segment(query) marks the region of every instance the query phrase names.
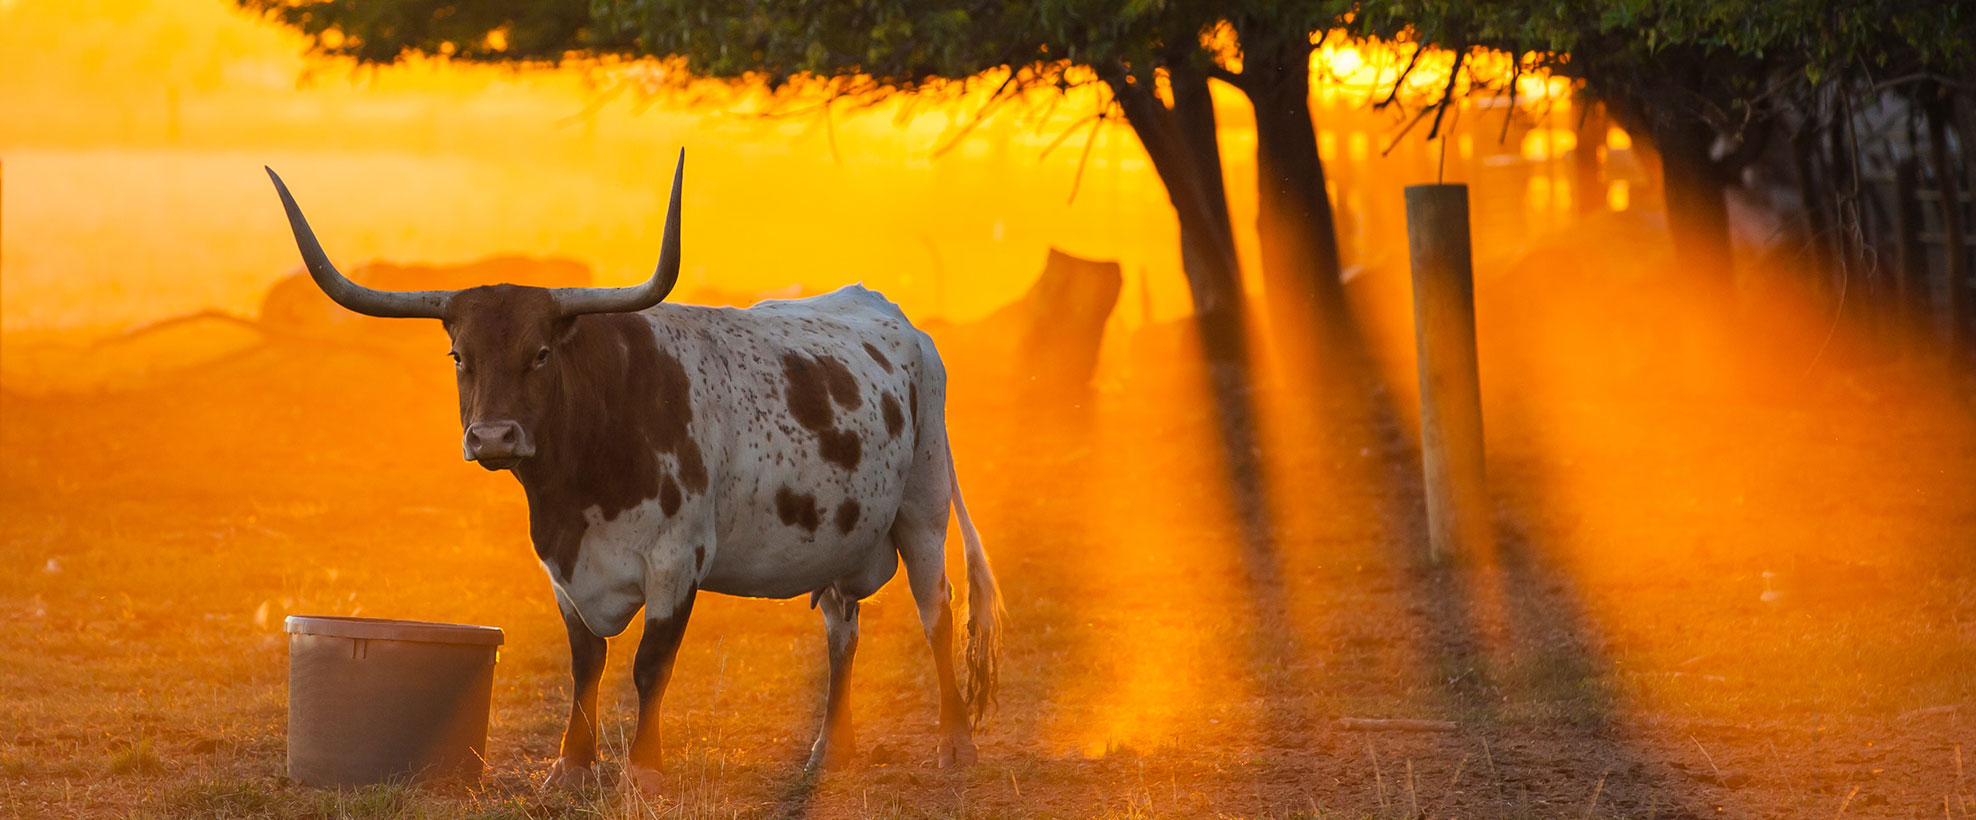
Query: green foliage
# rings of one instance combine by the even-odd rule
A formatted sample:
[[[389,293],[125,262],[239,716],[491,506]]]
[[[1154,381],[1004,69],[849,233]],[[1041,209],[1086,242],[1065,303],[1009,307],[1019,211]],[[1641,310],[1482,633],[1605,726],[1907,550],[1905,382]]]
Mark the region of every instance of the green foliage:
[[[1833,79],[1875,81],[1890,71],[1949,71],[1969,63],[1976,40],[1976,6],[1959,0],[1594,0],[1585,3],[1562,0],[1444,0],[1440,2],[1365,3],[1357,25],[1362,33],[1388,37],[1409,36],[1449,47],[1483,46],[1519,54],[1534,52],[1554,71],[1600,84],[1663,71],[1677,63],[1706,63],[1745,71],[1753,82],[1793,81],[1794,77],[1813,85]]]
[[[468,4],[428,0],[234,0],[309,37],[316,52],[371,63],[391,63],[412,55],[438,55],[460,60],[502,62],[557,62],[572,58],[671,57],[697,77],[760,79],[774,86],[795,77],[861,77],[888,89],[915,89],[932,81],[968,78],[990,70],[1052,65],[1127,66],[1143,71],[1175,58],[1200,59],[1199,38],[1225,19],[1248,21],[1246,29],[1298,38],[1333,26],[1354,8],[1344,0],[1260,0],[1235,6],[1198,0],[1054,0],[1038,3],[983,3],[954,0],[883,0],[851,4],[777,0],[591,0],[587,3],[540,3],[527,0],[489,0]],[[1059,82],[1058,72],[1041,72]]]

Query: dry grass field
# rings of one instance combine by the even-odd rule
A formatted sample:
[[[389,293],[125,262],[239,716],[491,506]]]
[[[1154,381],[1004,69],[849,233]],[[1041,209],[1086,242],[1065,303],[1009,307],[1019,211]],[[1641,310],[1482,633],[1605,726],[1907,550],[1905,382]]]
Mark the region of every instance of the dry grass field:
[[[1564,300],[1536,304],[1504,273],[1482,305],[1496,550],[1439,565],[1425,562],[1406,356],[1382,354],[1370,382],[1325,389],[1281,379],[1259,388],[1261,487],[1232,491],[1195,380],[1123,348],[1077,409],[1020,405],[994,384],[971,383],[969,351],[952,349],[959,472],[1007,593],[1012,623],[1001,706],[980,735],[982,763],[963,772],[934,769],[932,673],[909,600],[894,584],[866,605],[854,706],[865,763],[813,778],[799,771],[819,717],[825,658],[819,618],[801,602],[704,598],[695,612],[666,706],[668,793],[652,802],[612,787],[593,794],[539,793],[568,706],[567,651],[551,594],[526,540],[525,509],[513,480],[458,461],[451,385],[437,328],[365,326],[385,352],[221,339],[207,328],[132,343],[236,350],[82,392],[5,387],[0,404],[0,696],[0,814],[22,817],[1527,817],[1976,817],[1976,400],[1964,375],[1841,340],[1808,372],[1799,339],[1823,326],[1755,328],[1779,342],[1717,355],[1733,392],[1668,377],[1697,373],[1646,306],[1585,316]],[[476,787],[310,790],[284,778],[285,614],[348,614],[486,623],[504,628],[485,780]],[[627,669],[638,626],[616,639],[605,687],[608,782],[635,710]],[[1455,733],[1347,732],[1338,717],[1454,720]],[[1395,316],[1404,277],[1384,272],[1358,284],[1369,317]],[[1368,320],[1375,351],[1405,350],[1404,325]]]

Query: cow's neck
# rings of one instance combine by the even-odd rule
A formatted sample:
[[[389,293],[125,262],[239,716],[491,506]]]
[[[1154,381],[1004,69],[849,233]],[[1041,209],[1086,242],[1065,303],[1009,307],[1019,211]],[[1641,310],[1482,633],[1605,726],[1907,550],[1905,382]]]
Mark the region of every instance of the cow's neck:
[[[656,398],[648,385],[648,358],[656,347],[647,321],[631,314],[581,316],[559,367],[559,396],[547,406],[536,436],[537,455],[524,461],[513,471],[527,493],[535,548],[545,561],[570,569],[586,525],[585,512],[595,507],[607,521],[658,494],[658,464],[640,422]]]

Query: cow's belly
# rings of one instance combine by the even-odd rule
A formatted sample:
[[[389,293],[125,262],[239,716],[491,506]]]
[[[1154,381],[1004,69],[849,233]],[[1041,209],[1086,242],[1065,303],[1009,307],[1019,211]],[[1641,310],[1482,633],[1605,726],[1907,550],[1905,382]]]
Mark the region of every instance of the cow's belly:
[[[911,436],[890,434],[881,421],[869,420],[871,427],[858,427],[850,417],[838,423],[863,438],[854,470],[818,456],[816,438],[805,431],[743,424],[741,438],[728,449],[739,456],[729,461],[720,494],[715,498],[717,527],[714,554],[700,584],[704,590],[748,597],[789,598],[835,585],[868,593],[890,578],[896,567],[896,550],[888,537],[914,457]]]
[[[896,463],[899,454],[889,453],[849,481],[806,481],[769,472],[748,483],[754,491],[739,493],[725,513],[708,570],[700,588],[720,593],[752,597],[789,598],[841,583],[868,593],[892,577],[897,553],[888,536],[903,490],[903,468]],[[782,491],[791,486],[813,488],[812,492]]]
[[[862,582],[874,589],[890,577],[896,566],[896,554],[888,540],[861,532],[853,532],[862,538],[826,536],[811,540],[791,539],[779,533],[758,533],[723,539],[701,584],[703,590],[730,595],[765,598],[791,598],[843,582]]]

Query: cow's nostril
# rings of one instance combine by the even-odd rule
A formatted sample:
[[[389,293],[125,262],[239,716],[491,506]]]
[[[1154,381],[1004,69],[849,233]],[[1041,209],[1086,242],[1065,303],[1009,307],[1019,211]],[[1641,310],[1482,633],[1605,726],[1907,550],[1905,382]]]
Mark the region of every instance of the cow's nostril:
[[[504,428],[501,434],[501,442],[504,444],[513,444],[515,439],[515,430],[511,427],[509,428]]]

